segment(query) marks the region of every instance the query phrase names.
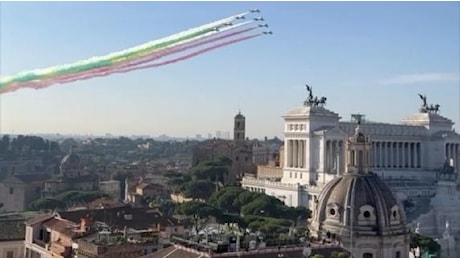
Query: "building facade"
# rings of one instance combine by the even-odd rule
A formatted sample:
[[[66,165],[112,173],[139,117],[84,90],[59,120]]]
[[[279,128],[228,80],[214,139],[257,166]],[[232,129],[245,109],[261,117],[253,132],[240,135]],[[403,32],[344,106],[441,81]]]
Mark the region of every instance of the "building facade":
[[[47,180],[51,178],[51,175],[45,174],[18,174],[16,175],[10,175],[8,176],[0,182],[0,203],[3,203],[3,207],[0,208],[0,212],[21,212],[27,210],[31,202],[40,198],[43,188],[43,183]]]
[[[447,159],[453,166],[456,172],[460,163],[460,135],[454,131],[452,120],[444,117],[436,110],[427,108],[426,104],[415,114],[406,118],[399,124],[392,124],[366,121],[363,115],[352,115],[352,121],[341,121],[341,117],[336,113],[325,108],[321,98],[313,97],[310,90],[310,95],[302,107],[294,108],[284,116],[284,149],[282,170],[283,174],[280,181],[275,181],[250,177],[243,177],[242,186],[251,190],[260,191],[283,199],[287,205],[313,207],[313,202],[317,197],[323,186],[336,177],[342,172],[345,166],[345,143],[348,137],[353,134],[356,123],[360,123],[361,131],[371,138],[372,151],[370,164],[372,171],[386,180],[403,179],[430,181],[436,181],[436,174]]]

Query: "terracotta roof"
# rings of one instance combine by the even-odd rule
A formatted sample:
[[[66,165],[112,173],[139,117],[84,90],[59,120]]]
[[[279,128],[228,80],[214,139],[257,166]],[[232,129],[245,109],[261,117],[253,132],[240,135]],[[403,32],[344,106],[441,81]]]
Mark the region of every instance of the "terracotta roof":
[[[43,222],[54,217],[56,215],[52,214],[47,214],[39,216],[30,219],[24,222],[26,226],[27,225],[33,225],[40,222]]]
[[[104,208],[111,208],[124,207],[125,205],[117,200],[105,198],[101,198],[88,203],[87,208],[92,209],[97,208],[101,208],[101,206]]]
[[[61,219],[55,217],[51,219],[44,222],[43,226],[50,228],[52,230],[68,236],[73,236],[75,233],[71,231],[73,227],[76,227],[76,224],[67,220]]]

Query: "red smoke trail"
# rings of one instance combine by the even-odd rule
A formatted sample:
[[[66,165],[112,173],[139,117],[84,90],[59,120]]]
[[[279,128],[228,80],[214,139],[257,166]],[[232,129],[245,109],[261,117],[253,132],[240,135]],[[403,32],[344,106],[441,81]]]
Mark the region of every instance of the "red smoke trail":
[[[113,72],[114,73],[123,73],[135,70],[137,70],[155,67],[167,65],[173,63],[174,63],[188,59],[198,55],[203,54],[212,50],[239,42],[241,41],[248,40],[255,37],[262,35],[260,34],[256,34],[254,35],[246,36],[219,44],[191,53],[177,58],[159,63],[152,64],[148,65],[138,66],[133,68],[123,69],[122,70]]]
[[[123,62],[109,67],[94,69],[92,70],[59,77],[36,82],[14,83],[9,87],[0,92],[0,93],[11,92],[21,88],[31,88],[38,89],[47,87],[56,84],[66,83],[83,79],[89,79],[90,77],[97,77],[100,75],[111,75],[105,72],[117,69],[127,68],[150,62],[151,61],[173,54],[206,44],[244,33],[255,29],[259,27],[253,27],[245,29],[230,33],[226,33],[220,36],[216,37],[213,35],[202,38],[195,41],[168,48],[162,51],[153,53],[146,56],[135,59],[128,62]]]
[[[103,72],[99,74],[95,75],[94,74],[83,77],[77,79],[73,79],[65,80],[59,83],[68,83],[79,80],[83,80],[95,77],[99,77],[108,75],[116,73],[124,73],[136,70],[144,69],[162,66],[177,62],[182,61],[218,48],[233,44],[238,42],[250,39],[262,35],[260,34],[253,35],[247,36],[225,42],[205,48],[201,50],[197,51],[191,53],[174,59],[148,65],[133,67],[114,69],[109,71]]]

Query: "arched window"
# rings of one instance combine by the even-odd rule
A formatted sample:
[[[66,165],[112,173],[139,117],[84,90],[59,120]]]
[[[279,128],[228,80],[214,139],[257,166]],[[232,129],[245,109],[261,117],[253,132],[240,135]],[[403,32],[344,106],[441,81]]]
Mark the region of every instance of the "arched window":
[[[363,258],[373,258],[373,254],[371,253],[364,253],[363,256]]]

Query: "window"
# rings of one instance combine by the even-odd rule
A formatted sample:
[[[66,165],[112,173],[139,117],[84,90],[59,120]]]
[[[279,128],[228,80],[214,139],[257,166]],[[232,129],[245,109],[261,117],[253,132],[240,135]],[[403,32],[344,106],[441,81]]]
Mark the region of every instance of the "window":
[[[334,216],[336,212],[335,213],[335,209],[331,208],[330,211],[330,215]]]
[[[395,255],[395,258],[401,258],[401,252],[399,251],[397,251]]]
[[[373,258],[373,254],[371,253],[364,253],[363,256],[363,258]]]
[[[15,188],[11,187],[9,189],[9,194],[13,194],[14,193],[14,189]]]
[[[6,258],[14,258],[14,252],[12,251],[7,251],[6,254]]]
[[[370,216],[370,212],[369,211],[365,211],[363,214],[364,217],[369,218]]]

